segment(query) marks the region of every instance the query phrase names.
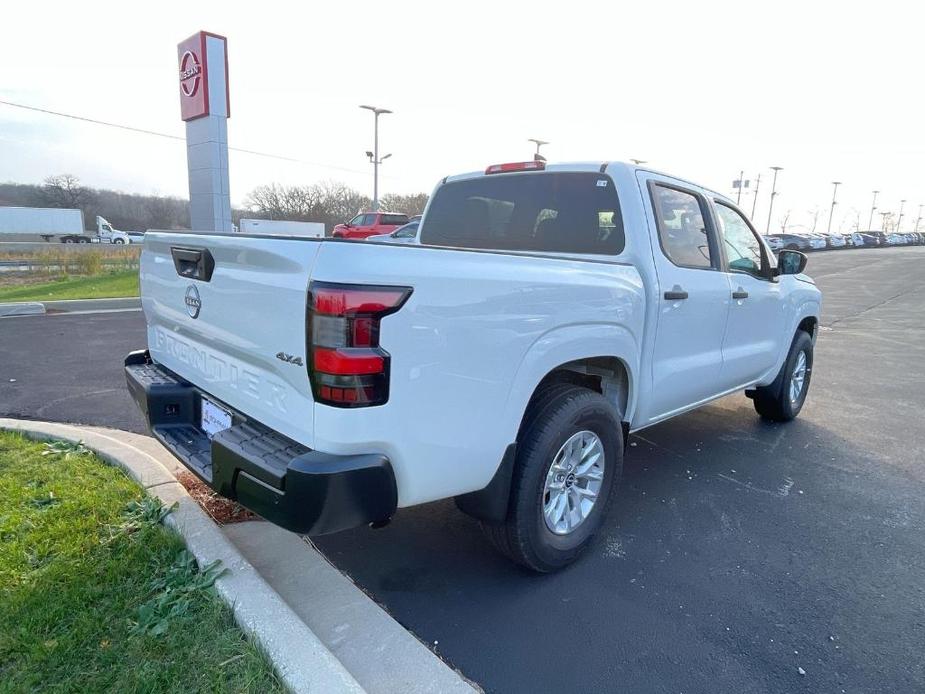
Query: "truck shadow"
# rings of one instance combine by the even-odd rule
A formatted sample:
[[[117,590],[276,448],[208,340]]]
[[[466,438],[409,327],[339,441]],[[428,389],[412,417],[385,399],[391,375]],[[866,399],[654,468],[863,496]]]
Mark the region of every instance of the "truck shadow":
[[[451,501],[401,511],[391,525],[381,530],[360,529],[315,540],[321,550],[402,623],[462,671],[492,689],[530,691],[591,691],[598,681],[593,673],[563,672],[551,664],[567,659],[584,659],[620,673],[627,691],[651,688],[655,668],[658,681],[683,681],[691,691],[724,690],[720,683],[747,676],[747,667],[738,661],[743,642],[767,668],[780,668],[778,649],[791,632],[823,634],[852,629],[863,631],[885,600],[909,601],[908,590],[925,580],[925,570],[917,565],[925,519],[919,488],[887,467],[869,465],[876,452],[861,448],[809,417],[786,424],[769,424],[758,419],[749,403],[740,397],[725,400],[631,436],[625,459],[623,483],[596,543],[576,564],[557,574],[540,576],[511,565],[482,538],[476,522],[457,511]],[[531,662],[515,672],[487,672],[484,648],[500,648],[506,662]],[[911,610],[888,627],[884,643],[916,630]],[[684,659],[665,658],[684,639],[686,659],[698,658],[695,669]],[[829,661],[819,644],[806,647],[808,662]],[[569,627],[568,644],[542,636]],[[893,547],[885,564],[880,548]],[[879,658],[864,652],[859,660]]]
[[[862,451],[833,431],[803,418],[783,425],[760,420],[744,397],[733,397],[632,435],[626,450],[622,483],[595,547],[576,566],[554,576],[537,576],[508,564],[482,538],[477,522],[461,514],[449,500],[400,511],[393,523],[381,530],[358,529],[314,540],[321,551],[381,600],[390,593],[465,590],[495,580],[514,580],[523,588],[525,582],[554,582],[603,560],[625,559],[643,547],[669,546],[682,540],[699,541],[723,538],[727,552],[736,553],[727,543],[742,526],[741,514],[756,516],[763,508],[776,515],[789,498],[805,497],[819,476],[855,474],[860,460],[867,460],[871,451]]]

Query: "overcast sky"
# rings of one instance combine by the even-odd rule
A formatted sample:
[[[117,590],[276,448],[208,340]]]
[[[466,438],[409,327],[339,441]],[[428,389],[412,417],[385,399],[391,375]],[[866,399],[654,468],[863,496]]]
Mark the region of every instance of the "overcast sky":
[[[781,166],[774,218],[791,211],[790,224],[810,224],[814,207],[821,210],[817,230],[826,228],[833,180],[843,181],[834,223],[848,229],[858,210],[866,229],[873,189],[882,190],[878,207],[895,211],[904,197],[909,230],[925,197],[922,78],[924,13],[915,3],[731,2],[469,2],[464,3],[348,2],[273,3],[163,2],[141,6],[136,3],[6,3],[0,54],[0,99],[181,135],[175,44],[202,28],[228,37],[231,101],[229,145],[300,159],[298,163],[234,152],[230,154],[231,200],[238,205],[255,185],[339,179],[371,194],[372,115],[357,106],[369,102],[395,111],[381,119],[381,152],[394,154],[382,167],[381,193],[429,191],[441,176],[531,157],[530,136],[552,141],[543,151],[551,161],[645,159],[653,166],[728,193],[741,168],[751,180],[762,174],[755,224],[766,227],[771,165]],[[53,173],[71,172],[90,185],[144,193],[187,195],[184,143],[126,132],[0,105],[0,181],[36,182]],[[742,206],[750,213],[753,200],[744,196]]]

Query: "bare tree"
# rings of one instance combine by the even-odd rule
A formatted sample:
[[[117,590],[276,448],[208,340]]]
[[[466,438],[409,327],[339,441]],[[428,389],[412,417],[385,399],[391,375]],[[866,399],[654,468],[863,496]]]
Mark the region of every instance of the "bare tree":
[[[818,220],[820,213],[820,209],[818,206],[809,211],[809,214],[812,215],[812,223],[810,229],[810,233],[815,232]]]
[[[861,218],[861,212],[856,208],[851,208],[851,210],[844,215],[841,228],[848,226],[850,232],[855,232],[860,230]]]
[[[157,196],[159,197],[142,198],[143,214],[143,229],[159,229],[168,230],[180,228],[189,228],[189,206],[186,201],[175,198]]]
[[[42,203],[50,207],[65,208],[82,208],[88,201],[89,195],[87,189],[80,185],[79,178],[71,174],[60,174],[47,177],[44,181],[39,193]]]
[[[422,214],[429,198],[428,194],[424,193],[419,193],[410,195],[390,194],[384,195],[381,200],[383,209],[391,211],[407,213],[410,216]]]
[[[325,223],[328,230],[338,223],[348,220],[359,212],[369,208],[371,200],[345,184],[334,181],[324,181],[310,186],[282,186],[278,184],[267,185],[256,188],[248,195],[246,203],[251,213],[263,218],[296,221],[312,221]]]
[[[781,220],[781,233],[786,233],[786,228],[790,218],[792,211],[788,209],[784,214]]]

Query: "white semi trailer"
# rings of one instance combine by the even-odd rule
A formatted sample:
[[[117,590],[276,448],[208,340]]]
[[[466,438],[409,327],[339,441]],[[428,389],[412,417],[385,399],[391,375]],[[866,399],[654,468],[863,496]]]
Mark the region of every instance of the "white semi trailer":
[[[240,233],[260,235],[283,235],[316,238],[323,238],[325,234],[325,223],[313,222],[290,221],[257,219],[240,219],[239,224]]]
[[[54,237],[63,237],[69,235],[84,235],[84,220],[81,209],[13,207],[0,207],[0,235],[6,240],[14,240],[10,236],[40,236],[48,240]]]
[[[83,212],[79,209],[51,208],[0,207],[0,237],[4,240],[22,240],[22,237],[40,237],[47,242],[56,239],[63,243],[101,243],[127,244],[132,241],[126,232],[114,229],[106,219],[100,216],[96,217],[96,233],[85,231]]]

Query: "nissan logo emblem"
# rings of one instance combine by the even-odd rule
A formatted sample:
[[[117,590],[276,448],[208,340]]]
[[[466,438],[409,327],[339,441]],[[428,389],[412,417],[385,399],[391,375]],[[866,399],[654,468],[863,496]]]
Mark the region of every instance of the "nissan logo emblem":
[[[195,285],[189,285],[186,291],[185,298],[185,303],[187,312],[191,318],[196,319],[200,312],[202,304],[198,290]]]
[[[184,95],[188,97],[192,97],[198,92],[200,85],[202,68],[198,58],[192,51],[188,50],[181,56],[179,76],[181,89]]]

